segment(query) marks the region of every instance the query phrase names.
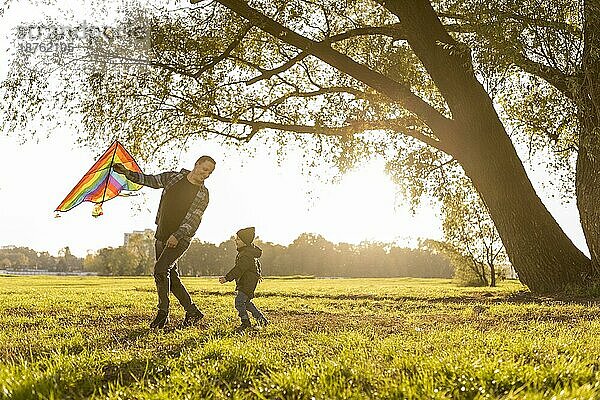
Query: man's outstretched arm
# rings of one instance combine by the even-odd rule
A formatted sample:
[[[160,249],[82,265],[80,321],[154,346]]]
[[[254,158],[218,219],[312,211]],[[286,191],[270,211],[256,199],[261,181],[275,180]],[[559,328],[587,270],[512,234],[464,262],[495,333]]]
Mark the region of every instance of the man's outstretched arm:
[[[129,180],[135,183],[154,188],[163,188],[168,180],[168,179],[174,172],[166,172],[156,175],[147,175],[140,172],[131,171],[126,168],[123,164],[118,163],[113,165],[113,170],[118,173],[123,175]]]

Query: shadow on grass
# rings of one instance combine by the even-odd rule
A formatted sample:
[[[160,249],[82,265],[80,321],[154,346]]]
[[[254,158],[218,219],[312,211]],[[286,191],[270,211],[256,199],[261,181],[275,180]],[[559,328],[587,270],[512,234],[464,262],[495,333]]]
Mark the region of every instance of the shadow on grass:
[[[257,291],[256,297],[273,297],[334,300],[362,300],[385,301],[424,301],[430,303],[437,303],[448,304],[455,303],[459,304],[480,303],[506,303],[529,304],[568,304],[591,305],[600,305],[600,296],[585,296],[560,293],[556,294],[536,295],[527,290],[522,290],[506,293],[493,293],[484,288],[480,291],[454,296],[433,297],[429,294],[425,293],[421,296],[364,293],[348,294],[349,293],[333,294],[324,293],[320,294],[310,294],[294,292]],[[191,295],[204,296],[232,296],[236,293],[232,290],[221,291],[217,290],[200,290],[189,290]],[[143,292],[154,292],[155,288],[136,287],[132,290]]]
[[[591,305],[600,305],[600,298],[585,298],[561,294],[550,296],[537,295],[525,290],[515,292],[499,294],[485,291],[455,296],[436,297],[400,295],[354,294],[313,294],[293,293],[271,292],[256,292],[256,298],[265,297],[265,298],[272,297],[295,298],[321,300],[361,300],[384,301],[411,302],[419,302],[449,304],[475,304],[486,303],[495,304],[504,303],[527,304],[561,305],[568,304]],[[201,290],[191,291],[191,294],[203,296],[233,296],[235,292],[228,292]]]
[[[542,323],[547,323],[569,325],[576,325],[584,321],[594,321],[600,319],[600,315],[593,310],[583,310],[577,313],[566,310],[558,310],[517,313],[491,313],[486,307],[468,307],[462,312],[438,312],[419,314],[409,312],[405,314],[401,312],[395,315],[380,315],[344,314],[325,312],[272,311],[267,314],[275,326],[288,327],[292,330],[298,330],[302,332],[321,332],[328,333],[344,331],[362,331],[382,335],[412,332],[430,331],[439,331],[440,327],[464,329],[467,325],[480,331],[503,330],[519,325],[526,326]]]

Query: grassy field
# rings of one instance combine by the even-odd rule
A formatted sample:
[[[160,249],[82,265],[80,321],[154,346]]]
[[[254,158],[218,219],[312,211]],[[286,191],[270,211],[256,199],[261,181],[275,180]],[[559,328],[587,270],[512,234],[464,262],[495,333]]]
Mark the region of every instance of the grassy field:
[[[268,398],[338,399],[412,398],[600,399],[600,302],[533,297],[517,282],[505,282],[498,288],[459,288],[447,280],[403,279],[267,279],[260,287],[255,302],[273,323],[265,329],[239,334],[232,332],[238,322],[233,305],[233,284],[219,285],[216,279],[183,278],[196,302],[207,315],[201,326],[177,330],[174,325],[184,318],[180,307],[172,302],[172,327],[163,331],[150,331],[146,326],[155,313],[154,281],[150,278],[0,277],[0,398],[31,399],[109,398],[113,399]]]

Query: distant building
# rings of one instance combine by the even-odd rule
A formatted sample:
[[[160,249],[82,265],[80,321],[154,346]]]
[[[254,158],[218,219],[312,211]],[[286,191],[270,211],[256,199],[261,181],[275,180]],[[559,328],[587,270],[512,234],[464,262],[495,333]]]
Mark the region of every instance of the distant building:
[[[0,250],[13,250],[17,248],[16,246],[12,245],[8,245],[6,246],[0,246]]]
[[[154,236],[154,230],[150,229],[146,229],[142,231],[134,231],[130,233],[125,233],[124,236],[124,246],[128,245],[130,240],[135,237],[138,236],[142,236],[147,239],[152,239]]]

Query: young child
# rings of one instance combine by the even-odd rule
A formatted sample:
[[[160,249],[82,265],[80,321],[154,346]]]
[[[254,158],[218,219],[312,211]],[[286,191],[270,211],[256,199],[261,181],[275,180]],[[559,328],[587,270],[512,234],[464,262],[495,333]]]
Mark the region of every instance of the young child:
[[[235,265],[226,275],[219,278],[219,282],[222,284],[229,281],[235,280],[237,293],[235,299],[235,306],[241,320],[241,324],[236,330],[239,332],[251,327],[250,321],[247,311],[251,313],[256,320],[259,326],[266,326],[269,322],[259,309],[254,305],[252,301],[257,284],[262,280],[260,263],[258,259],[262,254],[262,250],[253,244],[255,236],[255,227],[247,227],[239,230],[236,234],[235,241],[238,252],[235,261]]]

